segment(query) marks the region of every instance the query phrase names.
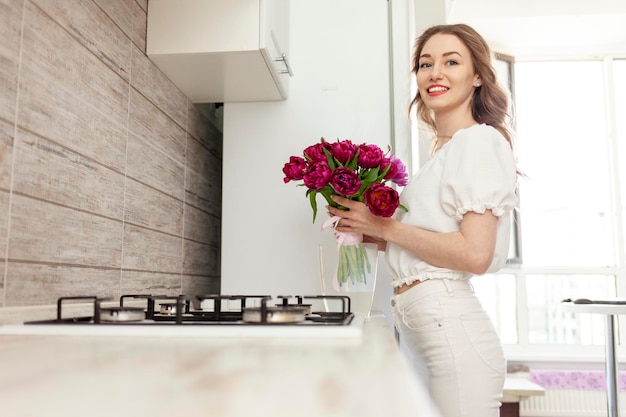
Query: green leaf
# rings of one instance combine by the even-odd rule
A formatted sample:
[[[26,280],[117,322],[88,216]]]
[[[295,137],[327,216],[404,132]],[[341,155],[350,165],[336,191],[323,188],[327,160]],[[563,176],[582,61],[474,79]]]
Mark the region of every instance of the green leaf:
[[[366,171],[364,176],[362,177],[362,181],[365,181],[373,183],[373,182],[377,182],[378,178],[378,174],[379,170],[378,167],[376,167]]]
[[[393,164],[389,163],[378,177],[378,182],[380,182],[384,179],[385,175],[386,175],[391,167],[391,165]]]
[[[358,158],[360,154],[360,149],[357,149],[357,151],[352,159],[348,160],[346,163],[346,168],[356,171],[358,167]]]
[[[335,159],[326,148],[323,148],[323,151],[326,156],[329,167],[334,171],[337,167],[337,163],[338,163]]]
[[[313,212],[313,223],[315,222],[317,211],[317,207],[316,196],[317,192],[313,190],[306,191],[309,196],[310,204],[312,208]]]
[[[339,206],[336,202],[331,199],[331,196],[335,194],[335,192],[333,188],[329,185],[328,185],[319,191],[328,203],[330,206],[335,207],[339,207]]]

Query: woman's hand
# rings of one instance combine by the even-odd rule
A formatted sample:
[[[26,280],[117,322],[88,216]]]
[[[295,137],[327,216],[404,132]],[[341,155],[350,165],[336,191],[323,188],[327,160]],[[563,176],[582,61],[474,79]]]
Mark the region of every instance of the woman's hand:
[[[380,250],[384,250],[386,243],[384,236],[385,229],[387,222],[394,222],[389,218],[381,217],[373,215],[367,207],[362,203],[334,195],[330,197],[339,205],[348,208],[345,210],[328,206],[329,215],[341,217],[335,229],[339,232],[345,232],[360,233],[364,235],[364,240],[378,245]]]

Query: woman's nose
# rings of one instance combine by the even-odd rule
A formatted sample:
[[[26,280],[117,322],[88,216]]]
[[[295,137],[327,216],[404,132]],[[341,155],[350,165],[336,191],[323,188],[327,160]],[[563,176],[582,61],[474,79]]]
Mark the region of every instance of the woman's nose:
[[[440,65],[436,64],[431,67],[431,71],[430,75],[432,79],[440,79],[443,75],[443,71],[442,73]]]

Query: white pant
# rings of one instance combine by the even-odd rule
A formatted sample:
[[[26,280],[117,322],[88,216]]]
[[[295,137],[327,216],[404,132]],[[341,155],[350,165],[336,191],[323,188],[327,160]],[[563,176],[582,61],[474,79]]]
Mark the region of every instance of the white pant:
[[[423,360],[428,369],[428,383],[431,395],[445,417],[498,417],[506,369],[506,362],[500,341],[489,317],[480,304],[469,281],[459,281],[443,279],[431,279],[423,282],[401,294],[392,296],[391,301],[395,324],[403,341],[418,360]]]

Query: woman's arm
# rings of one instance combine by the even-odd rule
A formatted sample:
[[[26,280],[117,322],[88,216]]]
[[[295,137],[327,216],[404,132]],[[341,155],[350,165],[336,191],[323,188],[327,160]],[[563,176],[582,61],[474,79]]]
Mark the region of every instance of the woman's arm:
[[[334,201],[350,210],[346,211],[331,207],[327,208],[331,214],[342,217],[336,230],[340,232],[352,232],[361,233],[374,239],[395,243],[413,253],[421,259],[434,266],[480,274],[484,273],[490,265],[494,255],[498,218],[488,210],[483,214],[472,212],[466,213],[460,223],[460,228],[459,232],[441,233],[435,232],[404,224],[390,218],[374,216],[364,204],[339,197],[333,196]]]
[[[379,251],[385,251],[387,246],[387,242],[385,240],[377,238],[367,235],[363,235],[363,242],[366,243],[372,243],[377,245]]]

